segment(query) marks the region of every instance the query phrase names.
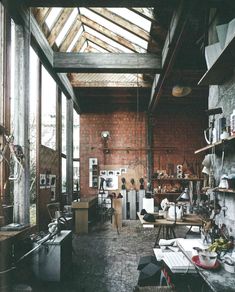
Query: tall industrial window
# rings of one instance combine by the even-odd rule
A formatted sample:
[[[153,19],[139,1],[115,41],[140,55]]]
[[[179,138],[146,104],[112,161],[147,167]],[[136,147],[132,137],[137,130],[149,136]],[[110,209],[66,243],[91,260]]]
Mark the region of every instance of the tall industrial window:
[[[50,75],[42,65],[42,86],[41,109],[41,144],[46,146],[52,149],[56,150],[56,84],[52,77]]]
[[[36,54],[32,48],[30,48],[30,101],[29,130],[30,153],[30,224],[36,224],[36,167],[36,115],[37,103],[39,92],[38,93],[39,83],[39,60]]]

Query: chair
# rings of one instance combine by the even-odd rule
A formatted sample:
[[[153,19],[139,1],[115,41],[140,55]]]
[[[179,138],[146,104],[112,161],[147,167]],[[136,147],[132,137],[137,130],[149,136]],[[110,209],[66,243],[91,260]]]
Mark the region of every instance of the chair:
[[[51,221],[52,221],[59,218],[62,214],[62,212],[60,210],[60,203],[58,202],[54,202],[56,203],[51,203],[47,204],[47,208]]]

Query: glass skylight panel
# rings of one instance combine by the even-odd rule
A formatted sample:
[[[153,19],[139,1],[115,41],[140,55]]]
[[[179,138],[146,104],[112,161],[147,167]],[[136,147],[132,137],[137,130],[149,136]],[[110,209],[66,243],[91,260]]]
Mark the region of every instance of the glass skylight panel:
[[[92,35],[98,38],[99,38],[108,44],[116,48],[117,48],[123,52],[129,53],[133,53],[132,51],[116,42],[109,38],[94,30],[86,26],[84,26],[85,30],[86,31]]]
[[[72,49],[78,40],[81,35],[83,31],[83,27],[81,26],[79,30],[75,36],[73,40],[67,50],[67,52],[71,52]]]
[[[80,50],[80,52],[84,52],[87,47],[87,41],[85,41]]]
[[[148,20],[134,12],[126,8],[107,8],[107,9],[131,22],[136,25],[140,27],[148,32],[150,32],[151,25],[151,21]]]
[[[110,30],[110,31],[115,33],[118,35],[123,37],[131,42],[131,43],[136,44],[141,47],[143,48],[143,54],[147,49],[148,43],[140,38],[129,32],[124,29],[100,16],[93,12],[85,8],[81,8],[80,10],[82,14],[91,19],[94,21]]]
[[[56,20],[56,19],[59,15],[62,9],[63,8],[61,8],[55,7],[57,8],[52,8],[52,9],[47,17],[45,21],[49,29],[51,29],[53,25]]]
[[[98,45],[97,45],[94,43],[90,41],[88,41],[88,44],[99,52],[106,53],[108,53],[108,51]]]
[[[78,10],[77,9],[73,9],[73,11],[68,19],[65,24],[63,28],[56,39],[56,42],[57,46],[61,46],[60,45],[66,34],[71,27],[72,30],[71,26],[73,23],[78,14]]]

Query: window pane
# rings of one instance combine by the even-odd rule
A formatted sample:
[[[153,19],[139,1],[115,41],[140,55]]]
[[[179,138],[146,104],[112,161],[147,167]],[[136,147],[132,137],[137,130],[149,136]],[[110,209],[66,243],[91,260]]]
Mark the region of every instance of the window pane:
[[[79,158],[80,156],[79,152],[80,138],[80,117],[76,112],[74,109],[73,116],[73,148],[74,146],[73,157],[75,158]]]
[[[30,50],[30,114],[29,131],[30,153],[30,224],[36,224],[36,111],[38,95],[38,83],[39,79],[38,68],[39,61],[37,55],[31,47]]]
[[[62,153],[65,154],[66,154],[66,113],[67,99],[65,95],[63,93],[62,95]]]
[[[41,131],[41,143],[46,146],[55,150],[56,148],[56,83],[43,66],[42,67],[42,96],[41,103],[42,101],[41,110],[41,124],[42,122]]]
[[[66,159],[62,157],[62,161],[61,166],[62,164],[61,177],[61,192],[64,193],[66,192]]]
[[[73,173],[74,187],[73,191],[75,192],[79,192],[80,188],[79,170],[80,164],[78,161],[74,161],[73,164]]]

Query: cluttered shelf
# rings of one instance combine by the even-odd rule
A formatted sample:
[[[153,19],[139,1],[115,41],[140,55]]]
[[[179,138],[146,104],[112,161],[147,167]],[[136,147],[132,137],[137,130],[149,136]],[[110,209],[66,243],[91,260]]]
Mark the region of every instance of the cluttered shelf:
[[[158,182],[163,181],[161,182],[168,181],[180,181],[178,182],[185,181],[199,181],[204,179],[200,178],[194,178],[196,177],[190,178],[179,178],[173,177],[169,177],[167,178],[152,178],[152,181],[156,181]]]
[[[197,154],[203,152],[207,152],[212,149],[214,148],[216,152],[217,151],[222,151],[224,147],[230,145],[235,144],[235,136],[231,136],[227,138],[219,141],[215,143],[208,145],[195,151],[194,154]]]
[[[216,192],[229,193],[234,193],[235,195],[235,189],[228,189],[219,188],[215,189]]]

